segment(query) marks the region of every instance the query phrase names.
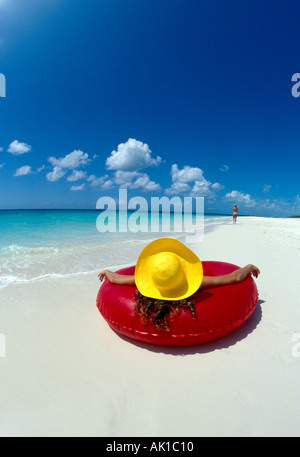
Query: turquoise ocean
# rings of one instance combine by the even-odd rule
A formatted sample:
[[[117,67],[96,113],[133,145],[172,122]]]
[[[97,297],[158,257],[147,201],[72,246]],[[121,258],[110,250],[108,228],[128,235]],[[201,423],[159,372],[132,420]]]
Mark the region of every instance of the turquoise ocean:
[[[143,229],[137,223],[135,231],[130,230],[129,220],[134,217],[132,212],[111,214],[105,222],[111,222],[109,231],[105,224],[101,225],[103,231],[99,231],[99,221],[100,211],[90,210],[0,210],[0,288],[4,288],[13,283],[30,281],[46,277],[61,277],[99,271],[104,268],[114,268],[135,263],[137,255],[147,243],[158,237],[167,236],[179,238],[190,231],[191,227],[185,226],[178,230],[178,226],[174,227],[174,215],[170,214],[169,225],[162,225],[162,214],[145,214]],[[204,215],[204,225],[206,230],[212,224],[224,224],[230,217],[219,215]],[[155,232],[150,231],[153,218],[157,218],[155,226],[160,229]],[[194,225],[197,221],[195,214],[190,222]],[[121,218],[123,222],[123,231],[119,231]],[[129,222],[124,227],[124,220]]]

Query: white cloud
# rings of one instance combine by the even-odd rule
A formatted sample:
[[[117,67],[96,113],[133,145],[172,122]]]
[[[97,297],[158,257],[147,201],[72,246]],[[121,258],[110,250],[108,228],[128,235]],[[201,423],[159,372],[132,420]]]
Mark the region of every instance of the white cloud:
[[[172,183],[171,187],[166,189],[165,193],[168,195],[177,195],[182,193],[191,192],[192,189],[187,183],[175,182],[176,183]]]
[[[82,184],[77,186],[73,186],[71,187],[71,191],[82,191],[84,189],[85,185],[85,183]]]
[[[9,145],[8,152],[14,155],[21,155],[30,151],[31,150],[31,146],[25,143],[21,142],[20,142],[17,140],[15,140]]]
[[[145,173],[138,173],[135,180],[133,180],[130,187],[131,189],[140,188],[145,192],[158,191],[162,188],[161,187],[158,183],[150,180],[149,176]]]
[[[119,186],[122,187],[126,188],[130,188],[135,177],[136,179],[138,172],[134,171],[124,171],[120,170],[116,172],[114,176],[114,183]]]
[[[183,169],[179,169],[177,164],[173,164],[171,169],[172,183],[170,188],[166,189],[165,193],[168,195],[174,195],[184,193],[188,193],[193,196],[203,197],[212,196],[212,192],[210,188],[211,182],[206,180],[201,169],[197,167],[184,166]]]
[[[199,197],[213,197],[212,192],[210,188],[211,183],[208,181],[203,177],[204,178],[200,181],[196,181],[191,193],[192,196]]]
[[[141,189],[144,191],[157,191],[161,189],[160,185],[149,178],[148,174],[139,172],[140,169],[160,164],[161,160],[160,157],[153,158],[148,145],[131,138],[126,143],[119,144],[117,151],[113,151],[106,161],[107,168],[115,171],[112,177],[108,175],[97,177],[94,174],[87,177],[87,173],[77,168],[87,165],[90,161],[88,155],[79,150],[76,150],[62,158],[49,157],[48,161],[52,164],[54,168],[52,172],[48,173],[46,176],[49,181],[57,181],[65,175],[68,170],[72,170],[72,174],[67,177],[68,181],[73,182],[81,179],[85,179],[89,182],[91,187],[103,190],[107,190],[117,186],[133,189]],[[72,190],[83,190],[82,186],[72,186]],[[94,158],[99,157],[94,154]]]
[[[45,167],[45,165],[43,165],[37,169],[36,172],[36,173],[40,173]]]
[[[74,151],[64,157],[58,159],[54,157],[49,157],[48,161],[54,166],[56,166],[62,169],[75,169],[85,165],[89,162],[88,155],[88,154],[80,150],[74,150]]]
[[[84,172],[76,171],[76,169],[89,163],[90,159],[88,158],[88,154],[80,150],[74,150],[74,151],[61,158],[49,157],[48,160],[54,167],[53,171],[46,175],[48,181],[53,181],[51,182],[57,181],[61,178],[66,174],[67,170],[73,170],[73,174],[67,179],[70,181],[74,181],[82,178],[87,176],[85,175],[79,178],[78,176]]]
[[[179,182],[183,183],[192,182],[197,180],[201,180],[203,177],[203,172],[200,168],[187,166],[184,166],[183,169],[179,170],[177,164],[173,164],[171,170],[172,181],[175,182]]]
[[[36,169],[36,171],[33,171],[31,166],[27,165],[25,166],[23,166],[17,169],[14,175],[15,177],[28,175],[31,174],[37,174],[41,172],[45,167],[44,165],[39,168]],[[0,167],[1,169],[1,164]]]
[[[293,215],[300,215],[300,196],[299,194],[297,195],[296,196],[294,200],[293,209],[291,213]]]
[[[101,177],[97,177],[94,175],[90,175],[86,180],[90,182],[90,186],[96,188],[100,188],[101,190],[105,190],[110,189],[115,186],[114,185],[113,181],[111,179],[110,180],[108,175],[106,175]]]
[[[211,187],[213,190],[218,191],[223,190],[224,188],[224,186],[217,182],[213,184],[212,183]]]
[[[161,159],[158,155],[155,159],[151,156],[152,152],[147,144],[130,137],[126,143],[122,143],[118,145],[117,151],[112,151],[110,157],[107,158],[106,163],[107,168],[111,170],[132,171],[137,171],[161,163]]]
[[[72,182],[87,178],[86,177],[86,172],[85,172],[81,170],[73,170],[72,174],[69,176],[68,176],[67,180]]]
[[[272,185],[265,184],[263,187],[263,192],[266,193],[267,193],[271,190],[272,186]]]
[[[227,172],[229,171],[229,166],[224,164],[220,167],[220,171]]]
[[[98,188],[102,190],[106,190],[116,186],[121,188],[136,189],[141,188],[144,192],[157,191],[161,190],[161,186],[157,183],[151,180],[147,174],[136,171],[127,171],[117,170],[111,178],[107,175],[101,177],[97,177],[94,175],[90,175],[87,179],[90,183],[91,187]]]
[[[248,207],[251,207],[256,205],[256,201],[255,200],[251,198],[250,194],[244,194],[238,191],[235,191],[235,190],[231,192],[226,194],[225,197],[227,200],[234,201],[238,203],[243,204]]]
[[[23,166],[17,169],[14,175],[15,177],[28,175],[32,173],[32,169],[31,166],[30,166],[26,165],[28,166]]]
[[[0,165],[0,169],[4,167],[5,164],[3,163],[1,164]]]
[[[63,171],[60,167],[56,166],[54,166],[54,168],[52,172],[47,173],[46,177],[48,181],[52,182],[56,182],[57,181],[61,178],[66,174],[66,171]]]
[[[134,171],[131,172],[127,171],[118,170],[115,174],[113,181],[116,185],[122,188],[136,189],[141,188],[145,191],[157,191],[161,189],[161,186],[153,181],[150,180],[149,176],[145,173]]]

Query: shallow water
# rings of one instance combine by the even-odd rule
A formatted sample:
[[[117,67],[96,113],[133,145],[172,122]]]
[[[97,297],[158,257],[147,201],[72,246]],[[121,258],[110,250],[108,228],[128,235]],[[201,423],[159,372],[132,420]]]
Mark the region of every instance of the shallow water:
[[[158,214],[143,216],[143,221],[137,221],[134,213],[109,215],[109,221],[116,231],[99,232],[99,228],[106,229],[104,225],[99,226],[99,211],[61,210],[22,210],[18,211],[0,211],[0,289],[14,282],[29,281],[48,276],[65,276],[96,271],[106,267],[114,268],[135,263],[137,257],[139,253],[147,243],[158,237],[167,236],[179,238],[190,232],[197,220],[194,215],[183,227],[174,226],[174,215],[170,216],[169,224],[162,224],[162,216]],[[229,220],[227,216],[206,215],[204,219],[206,227],[213,224],[221,224]],[[126,222],[121,233],[119,223],[121,219]],[[152,232],[150,227],[158,227],[159,231]]]

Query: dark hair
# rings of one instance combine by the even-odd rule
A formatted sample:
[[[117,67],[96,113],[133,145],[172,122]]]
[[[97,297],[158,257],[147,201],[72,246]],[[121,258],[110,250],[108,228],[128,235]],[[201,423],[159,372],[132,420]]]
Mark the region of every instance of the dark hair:
[[[141,316],[144,323],[151,320],[154,324],[157,330],[163,329],[170,332],[170,324],[168,320],[169,316],[173,317],[174,315],[179,314],[182,308],[189,309],[193,317],[196,318],[196,314],[193,299],[190,297],[186,299],[175,301],[171,301],[149,298],[142,295],[138,290],[135,295],[136,302],[135,307],[135,313]]]

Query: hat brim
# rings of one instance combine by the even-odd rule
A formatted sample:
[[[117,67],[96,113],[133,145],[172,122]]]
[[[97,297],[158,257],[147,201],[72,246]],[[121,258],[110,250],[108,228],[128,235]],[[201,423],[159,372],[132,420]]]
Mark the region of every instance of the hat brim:
[[[148,244],[141,253],[138,259],[135,270],[135,279],[136,285],[140,293],[147,297],[158,299],[174,301],[190,297],[198,290],[202,282],[203,276],[203,268],[200,259],[186,246],[178,240],[170,238],[160,238]],[[185,278],[180,285],[173,289],[166,291],[159,289],[152,279],[151,268],[155,256],[163,252],[172,253],[177,255],[181,263],[184,273]]]

